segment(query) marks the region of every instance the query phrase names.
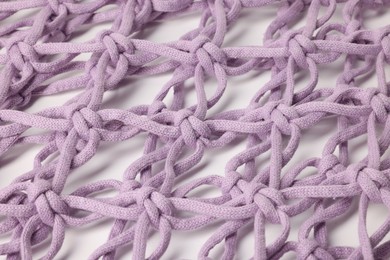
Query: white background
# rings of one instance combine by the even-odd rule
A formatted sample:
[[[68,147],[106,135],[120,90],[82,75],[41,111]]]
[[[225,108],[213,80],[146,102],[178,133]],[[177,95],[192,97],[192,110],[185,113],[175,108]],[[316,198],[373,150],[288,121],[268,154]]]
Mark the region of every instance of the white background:
[[[81,185],[103,179],[121,179],[124,171],[130,163],[142,154],[144,135],[115,145],[102,144],[96,156],[84,166],[74,171],[70,177],[64,193],[69,193]],[[105,97],[105,107],[124,108],[141,104],[150,104],[160,88],[169,79],[171,75],[160,75],[155,77],[133,78],[124,81],[119,89],[107,93]],[[86,259],[100,245],[106,241],[113,220],[107,220],[81,228],[67,230],[64,244],[56,259]],[[240,21],[232,27],[226,37],[225,46],[261,45],[263,34],[275,15],[276,6],[243,11]],[[229,79],[227,91],[211,113],[237,108],[243,108],[248,104],[254,93],[268,81],[270,76],[268,72],[259,74],[252,72],[244,76]],[[213,225],[195,232],[174,232],[168,249],[162,259],[196,259],[199,250],[218,225]],[[0,186],[4,187],[17,176],[31,169],[33,165],[33,157],[41,147],[33,145],[16,147],[0,159]],[[137,37],[159,42],[166,42],[175,40],[198,25],[199,16],[193,15],[153,24]],[[297,153],[287,167],[306,158],[320,155],[323,146],[331,134],[335,132],[335,120],[330,117],[304,133]],[[212,174],[223,174],[226,161],[245,148],[245,142],[238,141],[222,149],[207,151],[200,164],[187,175],[197,177]],[[344,245],[354,246],[358,245],[356,206],[355,200],[355,214],[352,209],[350,214],[329,223],[331,245]],[[320,78],[317,88],[334,87],[338,73],[342,71],[342,57],[336,63],[320,67]],[[238,248],[237,259],[248,259],[253,256],[254,244],[252,226],[250,225],[240,233],[241,238]],[[75,95],[77,91],[37,99],[26,111],[35,112],[47,107],[60,105]],[[371,204],[368,215],[368,230],[372,233],[384,220],[389,215],[385,207]],[[365,26],[369,28],[377,28],[388,24],[390,20],[390,12],[383,10],[367,12]],[[351,142],[352,161],[357,161],[366,155],[366,138],[359,138]],[[111,25],[107,24],[85,29],[73,42],[82,42],[92,39],[97,32]],[[296,240],[298,227],[305,219],[307,215],[301,215],[292,219],[292,228],[289,240]],[[270,224],[267,228],[267,241],[271,241],[278,236],[281,227]],[[43,255],[49,243],[44,243],[34,250],[34,260]],[[154,249],[158,242],[159,237],[153,234],[148,243],[147,255]],[[128,259],[131,255],[131,246],[127,245],[120,250],[121,259]],[[189,81],[187,104],[194,104],[194,93]],[[377,85],[374,78],[361,81],[362,87],[373,87]],[[223,248],[218,246],[210,255],[215,259],[219,259]],[[203,193],[198,191],[195,196],[209,196],[216,191],[203,189]],[[211,80],[206,85],[207,91],[211,93],[215,87],[215,82]],[[307,75],[300,75],[298,86],[303,86],[307,81]],[[295,259],[294,254],[288,254],[283,259]],[[341,19],[340,7],[334,20]],[[9,236],[1,236],[0,242],[6,242]],[[267,154],[264,158],[262,167],[268,163]],[[89,55],[84,54],[78,59],[87,59]],[[300,27],[305,22],[302,21],[295,26]]]

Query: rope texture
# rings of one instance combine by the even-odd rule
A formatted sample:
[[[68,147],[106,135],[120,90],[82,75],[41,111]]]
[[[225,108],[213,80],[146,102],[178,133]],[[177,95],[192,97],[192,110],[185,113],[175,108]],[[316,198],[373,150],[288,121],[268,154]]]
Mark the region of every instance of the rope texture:
[[[0,157],[18,145],[39,144],[42,148],[35,156],[32,168],[0,190],[0,234],[11,234],[8,241],[0,245],[0,254],[10,259],[33,259],[33,247],[47,240],[51,241],[42,259],[54,259],[61,248],[67,230],[93,224],[106,219],[114,219],[107,241],[96,248],[89,259],[116,259],[119,248],[131,244],[133,259],[161,259],[168,246],[173,232],[198,230],[213,224],[219,226],[198,251],[198,259],[209,259],[210,250],[223,243],[222,259],[234,259],[240,238],[239,232],[249,224],[254,230],[253,259],[278,259],[289,252],[294,252],[297,259],[388,259],[390,255],[390,241],[383,241],[390,229],[390,216],[373,234],[368,234],[366,223],[368,206],[373,203],[390,208],[390,159],[385,155],[390,143],[390,90],[385,71],[390,62],[390,25],[377,29],[368,29],[363,25],[367,11],[386,7],[390,2],[386,0],[118,0],[16,0],[0,2],[0,45],[3,51],[0,55]],[[140,135],[145,139],[143,156],[131,160],[121,180],[111,179],[103,180],[79,187],[71,193],[64,192],[69,174],[93,158],[100,144],[121,142]],[[157,75],[171,72],[171,77],[155,95],[153,103],[121,109],[105,108],[103,98],[108,91],[116,91],[122,79]],[[257,9],[260,20],[263,6],[273,6],[275,15],[265,32],[263,42],[255,46],[228,47],[224,45],[224,37],[245,9]],[[252,86],[258,90],[247,106],[227,111],[209,113],[219,103],[228,85],[228,79],[246,74],[252,71],[270,71],[271,77],[265,85]],[[199,16],[199,25],[175,41],[162,43],[139,39],[141,31],[156,22],[194,14]],[[337,120],[337,128],[322,149],[321,157],[310,156],[293,165],[289,164],[305,132],[328,118]],[[354,198],[359,200],[358,247],[330,244],[328,223],[351,211]],[[227,160],[223,171],[196,177],[202,169],[195,168],[201,161],[205,152],[211,149],[223,149],[237,140],[246,142],[246,148]],[[41,96],[48,96],[78,89],[72,98],[62,105],[47,108],[35,114],[24,110]],[[319,69],[340,60],[344,62],[335,85],[318,88]],[[350,141],[362,136],[367,138],[367,155],[360,162],[351,162]],[[104,23],[112,23],[111,29],[99,32],[94,39],[83,43],[73,41],[82,28],[89,28]],[[289,241],[292,217],[313,211],[301,226],[296,241]],[[281,232],[275,241],[265,241],[267,223],[279,224]],[[218,196],[207,198],[191,195],[207,186],[218,190]],[[159,245],[146,255],[148,240],[151,233],[159,233]],[[376,85],[363,88],[358,82],[369,74],[376,77]],[[192,79],[197,101],[189,105],[187,83]],[[303,87],[297,88],[298,75],[304,73],[311,75]],[[205,91],[205,80],[214,80],[215,90],[211,95]],[[13,16],[30,9],[36,11],[29,16],[10,21]],[[335,10],[342,9],[342,21],[334,21]],[[86,62],[76,58],[83,53],[92,54]],[[35,134],[25,134],[31,127],[44,130]],[[261,155],[269,155],[269,162],[258,164]],[[116,191],[112,196],[100,196],[102,191]],[[304,20],[304,25],[299,27],[298,20]],[[314,174],[303,174],[309,168]]]

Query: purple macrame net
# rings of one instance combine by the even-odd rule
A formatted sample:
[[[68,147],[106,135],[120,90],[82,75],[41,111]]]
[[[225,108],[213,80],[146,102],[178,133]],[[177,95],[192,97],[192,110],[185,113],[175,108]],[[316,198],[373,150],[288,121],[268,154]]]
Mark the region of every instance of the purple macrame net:
[[[6,242],[0,245],[0,254],[10,259],[33,259],[33,248],[44,241],[50,241],[43,259],[54,259],[63,244],[66,231],[110,219],[114,221],[106,242],[97,247],[89,259],[116,259],[119,248],[131,245],[133,259],[161,259],[170,244],[171,235],[175,232],[190,232],[212,225],[219,225],[199,250],[198,259],[210,259],[210,251],[218,245],[223,245],[222,259],[234,259],[242,228],[249,226],[254,230],[253,259],[278,259],[292,251],[298,259],[388,259],[390,255],[390,241],[384,241],[390,229],[390,216],[370,235],[367,230],[366,218],[369,204],[375,203],[390,208],[390,159],[384,155],[390,143],[389,88],[385,72],[390,60],[390,25],[374,30],[364,28],[364,15],[367,10],[383,8],[388,2],[369,0],[196,0],[16,0],[0,2],[0,17],[2,22],[28,9],[38,10],[35,14],[0,25],[1,64],[0,81],[0,155],[4,156],[17,145],[39,144],[42,148],[36,155],[30,169],[0,190],[0,234],[11,234]],[[64,192],[70,174],[93,158],[102,143],[118,143],[140,135],[145,140],[143,156],[131,160],[121,180],[109,179],[83,185],[71,192]],[[116,91],[122,79],[148,76],[171,72],[171,77],[155,95],[153,103],[119,109],[106,107],[103,98],[107,92]],[[265,32],[263,43],[256,46],[226,47],[223,42],[229,28],[238,21],[243,10],[250,8],[259,10],[268,4],[275,7],[275,16]],[[230,78],[255,71],[270,71],[271,77],[266,84],[256,86],[257,92],[246,106],[220,112],[209,112],[221,100]],[[162,43],[139,39],[139,33],[156,21],[163,21],[174,17],[194,14],[200,17],[199,25],[175,41]],[[321,157],[307,156],[298,163],[289,164],[307,130],[330,117],[337,119],[337,127],[322,149]],[[330,244],[329,222],[348,213],[358,198],[358,247]],[[202,169],[196,168],[207,150],[225,148],[238,139],[246,143],[245,149],[228,159],[222,171],[198,176]],[[36,113],[26,112],[26,108],[40,97],[79,89],[71,100]],[[335,85],[317,88],[319,65],[344,61]],[[367,154],[360,162],[351,162],[348,146],[350,141],[361,136],[367,136]],[[79,29],[111,22],[111,29],[99,32],[93,40],[86,42],[72,41]],[[289,238],[293,217],[312,211],[302,225],[295,240]],[[276,240],[265,241],[266,228],[270,223],[281,226]],[[185,83],[192,80],[197,100],[187,105]],[[209,185],[219,192],[215,197],[189,195]],[[370,88],[360,86],[357,79],[370,74],[375,75],[377,80]],[[159,244],[146,255],[149,235],[158,233]],[[304,72],[311,76],[304,87],[297,88],[297,74]],[[208,79],[215,83],[215,92],[206,94],[205,83]],[[342,5],[342,21],[334,21],[335,9]],[[260,165],[256,163],[263,154],[270,154],[269,163]],[[76,60],[83,53],[92,54],[87,61]],[[32,127],[44,130],[34,134],[25,133]],[[95,195],[104,191],[115,191],[109,196]],[[302,174],[308,169],[315,169],[313,174]],[[298,19],[304,21],[303,27],[297,24]],[[115,7],[103,9],[107,4]]]

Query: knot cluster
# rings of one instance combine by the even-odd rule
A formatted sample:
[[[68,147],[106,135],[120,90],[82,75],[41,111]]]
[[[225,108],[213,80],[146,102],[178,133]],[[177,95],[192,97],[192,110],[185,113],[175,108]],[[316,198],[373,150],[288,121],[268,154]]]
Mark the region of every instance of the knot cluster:
[[[14,173],[14,181],[0,189],[0,235],[12,233],[7,241],[0,245],[0,254],[10,259],[32,259],[35,246],[51,238],[43,259],[55,259],[61,249],[67,229],[93,224],[103,219],[114,219],[108,239],[93,252],[89,259],[114,259],[122,246],[131,244],[133,259],[162,259],[175,232],[198,230],[213,224],[217,227],[199,250],[198,259],[210,259],[210,252],[219,244],[224,244],[221,259],[243,258],[236,254],[245,227],[254,228],[253,259],[279,259],[292,252],[297,259],[389,259],[390,253],[389,242],[383,241],[390,230],[390,217],[374,233],[367,230],[366,218],[370,203],[380,204],[390,210],[390,161],[387,157],[390,144],[390,89],[386,69],[390,64],[390,24],[376,29],[367,29],[364,22],[365,12],[390,6],[389,0],[278,0],[101,0],[85,1],[65,0],[16,0],[0,2],[0,48],[4,51],[0,56],[0,159],[13,148],[33,143],[40,146],[40,150],[22,174]],[[101,143],[118,143],[137,137],[145,140],[143,154],[137,158],[129,151],[129,165],[123,174],[122,180],[108,179],[82,185],[72,192],[67,178],[77,169],[82,176],[84,164],[94,160]],[[261,20],[265,5],[272,5],[275,15],[264,35],[264,42],[253,46],[229,46],[224,37],[247,9],[256,9]],[[169,72],[172,76],[156,94],[143,86],[154,99],[150,104],[111,109],[106,93],[131,88],[136,77],[150,77]],[[231,78],[252,72],[271,71],[268,83],[252,85],[257,91],[250,100],[242,100],[243,106],[228,110],[216,106],[222,103],[229,87]],[[175,41],[158,43],[143,38],[142,31],[152,25],[186,15],[199,15],[200,23]],[[330,241],[332,230],[326,226],[336,218],[349,216],[354,200],[359,200],[359,245],[352,247],[345,244],[336,245]],[[304,136],[319,123],[331,117],[337,123],[322,148],[321,157],[306,153],[297,164],[293,159]],[[226,148],[243,141],[245,148],[226,160],[226,166],[206,176],[199,164],[208,150]],[[28,112],[27,107],[40,97],[79,90],[70,100],[34,113]],[[321,67],[344,60],[344,66],[335,80],[319,86]],[[77,41],[73,38],[84,33],[84,29],[104,23],[112,26],[89,39]],[[367,155],[356,162],[350,143],[357,138],[366,140]],[[274,241],[265,240],[269,222],[282,228]],[[306,216],[298,230],[298,237],[292,237],[292,218],[302,214]],[[158,233],[159,243],[148,255],[146,250],[151,233]],[[212,186],[217,195],[206,198],[198,189]],[[361,85],[362,80],[374,74],[376,81],[366,88]],[[303,74],[310,75],[303,87],[297,84]],[[342,8],[342,21],[333,18],[338,10]],[[79,59],[81,54],[91,54],[86,62]],[[30,128],[39,128],[40,132],[25,134]],[[188,99],[188,92],[195,91],[195,100]],[[318,146],[314,137],[312,146]]]

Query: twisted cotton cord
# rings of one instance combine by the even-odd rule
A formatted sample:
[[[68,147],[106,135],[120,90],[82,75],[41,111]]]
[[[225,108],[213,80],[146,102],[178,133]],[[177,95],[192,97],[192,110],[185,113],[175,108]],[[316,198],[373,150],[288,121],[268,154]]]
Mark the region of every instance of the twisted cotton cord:
[[[0,223],[0,234],[12,232],[10,240],[0,246],[0,253],[11,259],[32,259],[32,247],[50,237],[51,241],[44,258],[53,259],[61,248],[67,229],[92,223],[105,218],[115,219],[107,241],[93,252],[89,259],[115,259],[118,247],[133,243],[133,259],[158,259],[162,257],[175,230],[196,230],[217,221],[221,224],[200,249],[198,259],[208,259],[210,251],[219,243],[224,243],[223,259],[234,259],[239,241],[238,233],[245,225],[254,225],[254,259],[278,259],[290,251],[295,251],[297,259],[386,258],[390,253],[387,241],[382,241],[390,229],[389,218],[370,236],[366,230],[366,217],[369,203],[382,203],[388,208],[390,161],[383,157],[390,143],[389,97],[384,65],[390,61],[389,26],[374,30],[364,29],[363,11],[389,4],[384,2],[350,0],[346,1],[324,0],[281,2],[249,0],[210,1],[146,0],[112,1],[104,0],[87,2],[34,0],[28,1],[0,2],[1,20],[24,10],[40,8],[35,16],[0,28],[1,47],[6,48],[6,54],[1,54],[1,103],[0,150],[3,155],[17,144],[36,143],[44,146],[35,157],[33,169],[19,176],[0,192],[0,214],[6,217]],[[69,174],[95,156],[100,142],[118,142],[129,139],[142,133],[147,133],[143,155],[132,162],[124,173],[122,180],[105,180],[82,186],[68,195],[63,192]],[[102,108],[104,92],[115,89],[126,77],[153,75],[169,72],[173,75],[156,96],[152,104],[120,109]],[[264,34],[264,44],[257,46],[227,47],[223,45],[228,29],[238,20],[243,9],[261,7],[266,5],[278,5],[278,12]],[[228,78],[245,74],[252,70],[270,70],[272,75],[269,81],[258,89],[248,106],[210,115],[209,110],[219,102],[228,86]],[[135,38],[135,34],[154,21],[194,12],[200,14],[200,25],[173,42],[159,43]],[[186,174],[201,161],[206,150],[224,147],[239,137],[247,140],[246,148],[227,161],[224,174],[215,174],[179,184],[178,177]],[[286,167],[298,149],[302,134],[329,116],[337,119],[337,130],[324,146],[321,158],[309,158],[293,166]],[[326,223],[350,210],[354,197],[359,197],[359,246],[355,248],[343,246],[330,246]],[[46,109],[34,114],[25,112],[21,109],[30,104],[33,97],[58,93],[81,88],[81,93],[59,106]],[[345,58],[344,68],[337,79],[337,84],[323,89],[317,88],[319,65],[332,63]],[[112,27],[86,42],[69,42],[82,25],[96,25],[102,22],[112,22]],[[348,141],[367,134],[367,156],[358,163],[350,163]],[[289,241],[290,219],[312,208],[315,212],[301,225],[297,241]],[[211,198],[188,197],[189,193],[207,185],[220,190],[220,196]],[[361,88],[355,78],[376,72],[378,87]],[[281,225],[281,232],[275,241],[265,241],[266,222]],[[186,106],[184,84],[193,77],[197,100]],[[145,255],[149,232],[158,232],[161,240],[150,256]],[[309,73],[311,77],[303,89],[297,89],[295,75],[302,71]],[[45,85],[46,81],[62,73],[80,71],[82,75],[69,77]],[[215,78],[217,87],[213,95],[206,94],[204,82],[209,78]],[[255,159],[266,153],[270,154],[269,165],[258,170]],[[337,23],[330,20],[343,1],[343,22]],[[94,198],[93,193],[114,189],[117,193],[112,197]],[[22,134],[32,127],[43,129],[46,133],[27,136]],[[81,53],[93,53],[88,61],[73,61]],[[302,28],[292,30],[291,25],[299,19],[306,20]],[[299,175],[307,168],[315,168],[316,174],[306,177]],[[98,12],[109,3],[115,5],[115,9]],[[163,162],[165,168],[156,172],[154,165]],[[180,212],[191,211],[192,217],[182,218]],[[173,102],[166,102],[166,96],[173,93]],[[50,156],[56,156],[51,162],[44,162]],[[79,218],[79,212],[89,213]],[[27,26],[28,30],[17,30]]]

